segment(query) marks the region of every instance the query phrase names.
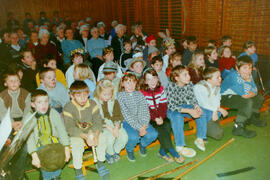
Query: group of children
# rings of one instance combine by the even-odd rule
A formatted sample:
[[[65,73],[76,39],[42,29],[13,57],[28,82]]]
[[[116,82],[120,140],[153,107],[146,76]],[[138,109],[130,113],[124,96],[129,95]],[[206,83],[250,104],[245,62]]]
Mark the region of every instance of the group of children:
[[[36,167],[41,169],[43,179],[60,179],[62,164],[52,168],[41,153],[45,148],[54,149],[59,155],[65,157],[62,162],[69,162],[71,152],[76,179],[81,180],[85,179],[82,170],[83,155],[86,146],[92,147],[97,160],[96,166],[101,179],[108,179],[110,173],[104,164],[105,160],[109,164],[120,161],[120,152],[125,148],[129,162],[135,162],[134,148],[139,144],[140,155],[144,157],[147,155],[146,147],[157,139],[160,143],[159,157],[168,162],[184,163],[184,157],[193,157],[197,154],[195,150],[186,146],[184,132],[184,118],[189,117],[195,119],[197,127],[197,137],[194,143],[198,149],[205,152],[206,148],[207,135],[218,140],[223,137],[223,130],[219,125],[220,116],[226,117],[228,113],[223,106],[238,110],[233,131],[234,135],[250,138],[256,136],[256,132],[248,130],[244,126],[251,124],[261,127],[267,124],[260,119],[259,110],[263,102],[263,97],[259,94],[251,72],[256,70],[254,62],[255,44],[249,40],[244,46],[245,52],[236,59],[232,56],[231,47],[231,39],[228,35],[222,39],[223,45],[217,50],[215,43],[205,47],[204,52],[198,51],[196,38],[192,36],[188,37],[183,43],[184,50],[183,54],[176,52],[175,43],[172,38],[165,38],[162,46],[163,52],[156,48],[156,38],[152,35],[139,40],[145,41],[145,49],[131,49],[138,42],[126,40],[122,43],[124,50],[118,62],[114,60],[114,50],[110,47],[104,48],[102,58],[104,62],[99,68],[97,77],[84,59],[83,49],[72,50],[70,54],[71,65],[64,74],[58,67],[55,57],[48,57],[43,60],[41,69],[35,75],[35,60],[30,50],[22,52],[20,67],[6,73],[4,80],[5,90],[0,93],[0,110],[3,115],[10,106],[13,131],[18,131],[27,117],[36,112],[33,119],[37,124],[27,140],[27,151],[32,156],[32,164]],[[13,176],[21,177],[20,173],[14,171]],[[173,132],[175,147],[171,138],[171,128]],[[27,152],[23,151],[18,155],[23,157]],[[61,148],[56,148],[51,144],[59,144]]]

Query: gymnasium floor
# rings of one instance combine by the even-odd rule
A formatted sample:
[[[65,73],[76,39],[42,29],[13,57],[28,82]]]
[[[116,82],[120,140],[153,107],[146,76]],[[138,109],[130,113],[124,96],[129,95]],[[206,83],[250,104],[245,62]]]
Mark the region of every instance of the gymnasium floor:
[[[257,132],[257,136],[251,139],[247,139],[240,137],[232,136],[231,132],[233,127],[233,123],[230,123],[223,125],[225,135],[221,141],[216,141],[212,139],[209,139],[206,145],[206,151],[204,152],[197,149],[193,143],[196,137],[195,135],[186,136],[186,143],[188,147],[192,147],[197,151],[197,155],[193,158],[185,158],[185,164],[194,160],[200,161],[206,157],[229,140],[235,137],[235,141],[230,144],[207,161],[184,176],[181,180],[261,180],[266,180],[270,179],[270,171],[269,167],[270,163],[270,112],[265,112],[261,113],[262,120],[263,119],[268,122],[267,127],[259,128],[252,125],[247,128]],[[106,164],[111,173],[110,180],[124,180],[136,175],[146,170],[151,169],[162,164],[166,163],[164,160],[160,159],[157,155],[159,149],[159,145],[148,149],[147,157],[143,158],[139,155],[139,151],[135,153],[136,158],[136,162],[132,163],[128,161],[126,156],[122,156],[121,161],[112,165]],[[175,163],[167,165],[160,169],[144,175],[138,179],[145,179],[143,177],[149,177],[179,167],[179,165]],[[234,175],[223,177],[218,177],[217,174],[244,168],[249,167],[250,166],[256,169]],[[62,173],[62,180],[68,180],[75,179],[74,170],[66,166]],[[195,164],[194,162],[192,165],[168,175],[160,178],[161,179],[171,179],[177,176]],[[86,179],[92,179],[96,180],[100,179],[97,173],[93,172],[87,170],[87,174]],[[35,180],[39,178],[39,172],[35,171],[36,172],[27,173],[28,178]]]

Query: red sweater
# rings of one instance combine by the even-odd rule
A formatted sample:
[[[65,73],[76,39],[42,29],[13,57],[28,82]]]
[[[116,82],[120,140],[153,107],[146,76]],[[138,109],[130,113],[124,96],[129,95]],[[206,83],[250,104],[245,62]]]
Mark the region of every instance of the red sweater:
[[[235,68],[235,63],[236,63],[234,58],[232,57],[228,58],[222,57],[218,60],[218,66],[221,72],[225,69],[230,70],[231,68]]]
[[[167,114],[167,98],[163,87],[161,86],[159,89],[158,87],[153,90],[143,91],[142,89],[141,91],[147,101],[147,104],[149,108],[151,120],[155,121],[156,118],[162,117],[163,119],[166,118]]]

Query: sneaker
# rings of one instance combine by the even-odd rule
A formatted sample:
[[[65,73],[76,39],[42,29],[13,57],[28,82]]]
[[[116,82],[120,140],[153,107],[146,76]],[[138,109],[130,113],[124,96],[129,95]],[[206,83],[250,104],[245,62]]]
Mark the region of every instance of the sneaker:
[[[106,153],[105,157],[107,162],[109,163],[107,164],[111,164],[110,165],[114,163],[114,160],[113,155],[110,155]]]
[[[181,146],[176,146],[176,149],[179,154],[184,156],[187,157],[194,157],[196,155],[196,151],[194,149],[185,147],[183,146],[179,147]]]
[[[232,131],[232,134],[238,136],[242,136],[246,138],[252,138],[256,136],[257,135],[255,131],[247,130],[244,125],[243,123],[239,124],[235,124],[235,125]]]
[[[113,158],[115,162],[119,162],[120,160],[120,154],[119,153],[115,153],[113,156]]]
[[[136,160],[134,154],[134,152],[128,152],[127,150],[127,157],[130,162],[135,162]]]
[[[205,151],[205,147],[203,139],[199,138],[197,138],[194,142],[195,144],[200,150]]]
[[[248,125],[252,124],[256,126],[257,127],[263,127],[267,125],[268,124],[264,121],[260,119],[260,114],[257,113],[257,114],[252,115],[251,118],[246,121],[246,125]]]
[[[146,157],[147,156],[146,149],[144,146],[143,148],[140,144],[139,148],[140,150],[140,154],[142,157]]]
[[[208,138],[204,138],[204,140],[203,138],[204,144],[208,143]]]

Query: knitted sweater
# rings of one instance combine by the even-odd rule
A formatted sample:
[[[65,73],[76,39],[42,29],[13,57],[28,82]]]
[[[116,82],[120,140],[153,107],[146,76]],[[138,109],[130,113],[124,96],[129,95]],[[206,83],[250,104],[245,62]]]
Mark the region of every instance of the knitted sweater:
[[[155,121],[156,118],[162,117],[163,119],[166,117],[167,111],[167,100],[165,92],[163,87],[161,86],[162,87],[157,87],[153,90],[150,89],[146,91],[142,90],[141,91],[145,97],[147,101],[147,104],[149,108],[151,120]]]
[[[235,63],[236,63],[234,58],[232,57],[228,58],[222,57],[218,60],[218,67],[221,72],[225,69],[227,70],[231,70],[230,69],[235,67]]]

